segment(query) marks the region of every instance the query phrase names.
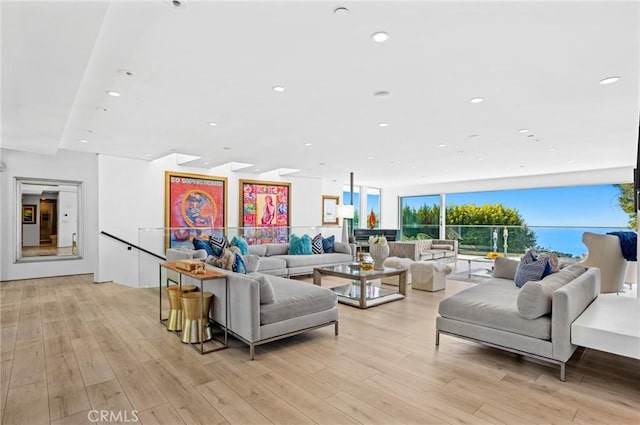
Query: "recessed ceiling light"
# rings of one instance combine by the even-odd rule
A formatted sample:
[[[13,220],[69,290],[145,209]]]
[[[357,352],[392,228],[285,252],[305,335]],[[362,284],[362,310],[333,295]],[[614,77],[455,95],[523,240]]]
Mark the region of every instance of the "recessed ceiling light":
[[[388,40],[389,36],[386,32],[377,32],[371,35],[372,40],[376,42],[384,42]]]
[[[207,165],[210,163],[208,162],[203,162],[203,165]]]
[[[89,143],[88,140],[84,139],[80,139],[79,142],[82,143]]]
[[[379,125],[377,126],[382,127],[387,127],[389,124],[385,122],[381,122],[377,124]]]
[[[308,147],[313,145],[311,144],[313,143],[304,143],[304,146]]]
[[[345,16],[349,14],[349,10],[345,7],[336,7],[338,8],[334,9],[334,14],[338,16]]]
[[[391,92],[383,90],[379,91],[374,92],[374,96],[379,97],[387,97],[391,95]]]
[[[218,125],[217,122],[208,122],[208,125],[211,126],[216,126]]]
[[[446,147],[446,144],[440,144],[437,146],[441,148]]]
[[[280,93],[285,91],[285,88],[281,86],[274,86],[272,87],[273,91]]]
[[[548,150],[550,151],[554,151],[558,148],[554,147],[549,147]]]
[[[616,76],[611,76],[613,77],[609,77],[602,80],[600,82],[601,85],[606,85],[614,83],[620,80],[620,77]]]
[[[529,129],[521,129],[517,131],[520,133],[525,133],[529,131]]]
[[[375,158],[371,156],[369,156],[368,155],[367,160],[372,160]]]
[[[475,104],[480,103],[484,101],[484,98],[480,97],[475,97],[470,100],[470,104],[471,103]]]
[[[121,96],[120,93],[119,93],[115,91],[107,91],[106,93],[111,96],[113,97],[117,97]]]

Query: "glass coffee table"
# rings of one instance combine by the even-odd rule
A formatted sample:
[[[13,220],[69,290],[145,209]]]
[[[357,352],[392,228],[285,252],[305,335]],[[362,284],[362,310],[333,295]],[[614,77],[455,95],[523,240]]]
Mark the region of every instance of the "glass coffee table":
[[[406,276],[407,270],[403,268],[396,268],[386,267],[380,270],[362,270],[357,266],[347,264],[325,267],[315,268],[313,272],[313,284],[320,286],[323,276],[332,276],[346,279],[351,281],[347,284],[330,288],[338,295],[338,302],[365,309],[374,306],[388,302],[403,299],[406,293]],[[399,286],[375,285],[373,281],[392,276],[399,276]]]

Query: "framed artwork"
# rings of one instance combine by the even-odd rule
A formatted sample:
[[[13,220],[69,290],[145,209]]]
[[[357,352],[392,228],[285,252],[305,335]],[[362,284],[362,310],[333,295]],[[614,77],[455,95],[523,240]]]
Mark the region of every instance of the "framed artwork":
[[[168,229],[165,239],[165,248],[173,248],[183,246],[193,246],[192,239],[197,238],[206,239],[215,234],[223,234],[226,223],[227,178],[223,177],[165,171],[165,225]]]
[[[35,224],[37,223],[36,218],[36,205],[23,205],[22,208],[22,223],[25,224]]]
[[[322,225],[338,225],[339,221],[337,215],[337,206],[339,202],[339,197],[330,195],[322,195]]]
[[[247,180],[239,179],[239,225],[243,228],[243,236],[249,244],[259,244],[273,242],[283,243],[288,242],[290,221],[291,183]]]

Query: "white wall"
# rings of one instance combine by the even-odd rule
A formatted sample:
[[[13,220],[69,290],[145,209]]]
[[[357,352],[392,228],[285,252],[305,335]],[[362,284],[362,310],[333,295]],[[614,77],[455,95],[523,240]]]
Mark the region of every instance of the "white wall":
[[[0,243],[0,280],[10,280],[90,273],[94,273],[97,261],[97,227],[98,217],[97,192],[98,188],[97,177],[97,160],[95,155],[60,150],[55,156],[33,154],[5,149],[1,149],[2,161],[6,167],[5,171],[0,173],[0,218],[0,228],[1,232]],[[19,214],[20,209],[16,191],[15,177],[25,177],[64,180],[81,181],[83,186],[82,208],[83,214],[83,229],[81,229],[82,258],[71,260],[22,263],[16,263],[16,222],[21,218]]]
[[[22,245],[26,247],[39,246],[40,244],[40,197],[37,195],[23,195],[22,200],[23,198],[22,205],[36,205],[35,217],[37,217],[35,224],[22,224]]]

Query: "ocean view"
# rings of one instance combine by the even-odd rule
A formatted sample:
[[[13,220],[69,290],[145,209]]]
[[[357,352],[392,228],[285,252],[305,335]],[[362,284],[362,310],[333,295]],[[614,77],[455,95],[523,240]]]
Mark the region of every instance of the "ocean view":
[[[566,253],[573,255],[575,257],[580,257],[587,253],[587,248],[582,242],[582,236],[584,232],[591,232],[600,234],[604,234],[615,231],[629,231],[629,228],[612,228],[590,227],[568,228],[564,227],[560,228],[543,227],[531,227],[535,234],[538,246],[548,249],[555,252]]]

